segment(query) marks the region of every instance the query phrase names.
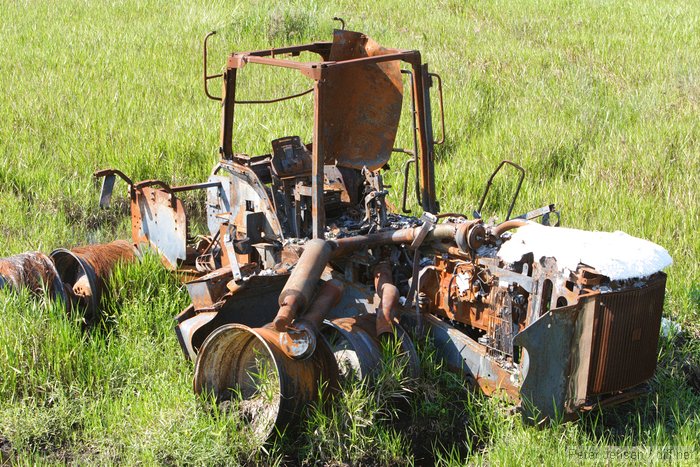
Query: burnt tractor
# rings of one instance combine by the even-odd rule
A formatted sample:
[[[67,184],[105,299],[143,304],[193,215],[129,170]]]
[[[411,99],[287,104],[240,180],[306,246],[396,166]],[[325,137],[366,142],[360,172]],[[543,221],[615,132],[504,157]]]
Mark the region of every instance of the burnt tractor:
[[[335,29],[332,41],[229,54],[222,75],[207,74],[207,36],[204,42],[204,87],[207,97],[221,101],[220,159],[205,182],[177,187],[158,180],[134,182],[119,170],[107,169],[95,174],[103,179],[101,206],[108,206],[117,177],[128,183],[134,245],[156,249],[165,265],[185,281],[192,303],[175,318],[175,330],[185,357],[195,361],[194,392],[213,394],[220,402],[236,397],[257,432],[265,436],[296,421],[305,406],[323,390],[332,391],[342,378],[372,378],[382,359],[382,340],[395,338],[411,375],[420,372],[413,338],[428,335],[446,365],[487,394],[505,393],[530,421],[556,417],[574,418],[582,411],[623,401],[646,392],[655,368],[666,277],[661,270],[671,262],[664,248],[622,233],[585,232],[557,227],[559,216],[553,204],[511,218],[525,170],[510,161],[502,162],[489,180],[474,214],[441,213],[435,187],[434,150],[445,136],[441,77],[429,70],[418,51],[384,48],[365,34]],[[306,95],[313,100],[313,132],[310,142],[289,134],[270,141],[270,153],[252,155],[235,146],[234,120],[238,106],[269,104]],[[292,68],[309,80],[308,91],[268,100],[238,100],[237,87],[246,77],[245,68],[262,66]],[[516,191],[504,222],[484,221],[480,214],[495,174],[505,166],[520,172]],[[205,190],[207,233],[195,237],[191,234],[181,192]],[[401,213],[391,207],[382,175],[397,152],[404,162]],[[412,148],[394,148],[402,116],[407,117]],[[210,94],[208,82],[223,79],[221,97]],[[424,213],[415,217],[407,210],[413,196]],[[431,121],[434,112],[440,116],[438,132]],[[260,389],[264,375],[269,386]]]

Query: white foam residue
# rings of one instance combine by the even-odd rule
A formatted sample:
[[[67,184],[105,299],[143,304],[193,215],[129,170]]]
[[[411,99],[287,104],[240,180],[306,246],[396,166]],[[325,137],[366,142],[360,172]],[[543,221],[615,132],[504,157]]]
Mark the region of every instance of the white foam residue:
[[[586,231],[567,228],[543,226],[533,223],[519,228],[500,248],[498,255],[502,260],[510,263],[520,260],[524,254],[533,253],[535,261],[545,257],[555,257],[560,268],[575,271],[580,262],[587,265],[613,280],[618,280],[645,277],[663,269],[672,264],[672,258],[664,248],[652,242],[631,236],[621,231],[609,232]]]
[[[680,325],[676,322],[666,318],[662,316],[661,325],[661,334],[666,338],[670,337],[674,337],[681,333],[682,329]]]

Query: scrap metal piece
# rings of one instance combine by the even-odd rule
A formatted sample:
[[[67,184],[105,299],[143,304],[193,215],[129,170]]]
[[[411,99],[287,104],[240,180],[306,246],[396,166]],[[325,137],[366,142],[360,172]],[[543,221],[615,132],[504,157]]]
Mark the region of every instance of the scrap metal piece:
[[[420,247],[423,242],[428,234],[434,227],[438,220],[436,216],[430,213],[426,212],[420,217],[423,223],[420,227],[410,246],[410,250],[414,250]]]
[[[515,402],[519,401],[518,373],[514,367],[508,370],[487,356],[487,348],[468,336],[463,332],[434,316],[430,314],[423,314],[423,323],[430,338],[433,342],[441,359],[445,361],[449,369],[464,376],[467,381],[477,385],[485,394],[489,395],[499,392],[504,392]],[[414,315],[404,314],[402,318],[402,323],[415,327]]]
[[[106,209],[110,206],[113,191],[117,176],[119,177],[127,183],[133,200],[133,193],[132,189],[133,183],[129,177],[119,170],[110,168],[110,169],[99,170],[92,175],[97,179],[104,177],[100,195],[100,202],[99,204],[102,209]]]
[[[284,235],[272,201],[264,185],[254,170],[247,166],[228,161],[222,161],[214,167],[210,180],[221,182],[221,187],[209,188],[207,194],[207,213],[209,230],[211,235],[215,235],[219,230],[221,224],[228,222],[232,224],[240,224],[239,220],[244,220],[246,215],[250,213],[264,213],[264,220],[262,230],[264,237],[270,240],[283,241]]]
[[[294,427],[304,409],[322,393],[328,398],[336,389],[338,369],[332,353],[324,341],[319,341],[316,350],[307,359],[291,359],[286,356],[279,343],[279,332],[272,327],[254,328],[238,324],[229,324],[218,328],[207,338],[199,352],[195,366],[194,387],[195,394],[213,394],[219,404],[231,401],[238,406],[255,435],[265,440],[277,432],[282,433],[289,427]]]
[[[112,194],[114,186],[116,182],[116,174],[108,174],[104,176],[101,190],[99,206],[103,209],[107,209],[111,203]]]
[[[528,364],[520,393],[525,402],[522,407],[526,420],[538,422],[544,419],[570,418],[572,413],[565,409],[571,374],[572,344],[577,320],[584,307],[584,302],[575,305],[551,310],[520,333],[514,338],[513,343],[526,349]]]
[[[146,186],[142,187],[134,187],[135,193],[131,208],[132,216],[132,237],[137,245],[146,245],[154,248],[161,255],[164,265],[171,270],[176,270],[180,262],[185,260],[187,256],[187,221],[183,204],[173,193],[165,190]]]
[[[666,275],[661,272],[649,278],[645,283],[625,289],[599,295],[592,326],[591,347],[591,364],[587,387],[589,396],[605,394],[633,387],[652,378],[656,367],[658,342],[660,330],[666,280]]]
[[[201,277],[188,282],[185,285],[192,300],[192,304],[195,310],[208,309],[215,305],[225,294],[229,292],[227,285],[233,276],[231,266],[218,269]]]
[[[288,272],[271,275],[254,275],[239,283],[218,281],[221,276],[227,274],[225,267],[222,272],[212,277],[218,284],[207,285],[201,278],[196,279],[192,287],[187,287],[193,303],[197,302],[202,307],[196,310],[192,304],[175,318],[177,324],[175,330],[181,347],[186,358],[194,360],[206,337],[220,326],[233,323],[242,324],[255,328],[264,326],[272,321],[278,309],[278,298],[289,276]],[[230,291],[219,297],[224,285]],[[210,307],[205,305],[211,303]]]
[[[377,63],[359,63],[340,68],[328,67],[327,72],[324,99],[319,110],[324,117],[320,130],[321,145],[325,150],[325,163],[358,169],[366,168],[373,170],[383,167],[390,159],[401,113],[403,89],[399,60]],[[329,60],[335,62],[350,61],[354,59],[399,53],[397,49],[384,48],[364,34],[345,30],[335,30]]]
[[[224,233],[220,235],[223,237],[222,245],[224,248],[224,256],[232,273],[232,277],[236,281],[243,279],[235,250],[234,243],[236,240],[236,231],[235,227],[229,224],[223,224],[221,228]]]
[[[325,321],[326,326],[322,332],[323,337],[330,347],[337,362],[341,378],[362,380],[374,378],[381,370],[381,364],[383,359],[382,340],[376,333],[376,315],[366,314],[347,318],[341,318]],[[399,354],[395,356],[401,359],[405,366],[405,375],[416,379],[420,374],[420,362],[415,348],[411,339],[404,329],[398,323],[393,326],[399,345]]]
[[[305,176],[311,176],[312,156],[311,151],[303,144],[298,136],[290,136],[276,139],[272,141],[273,152],[273,156],[271,160],[271,169],[275,176],[282,178]]]
[[[43,253],[37,252],[27,252],[0,259],[0,289],[6,287],[15,289],[26,288],[35,294],[40,294],[46,291],[55,299],[61,299],[64,303],[68,302],[58,273],[51,259]]]
[[[377,311],[376,326],[376,334],[379,336],[392,332],[394,323],[395,311],[398,304],[400,295],[397,287],[393,284],[391,264],[387,261],[378,264],[374,269],[374,276],[375,288],[380,298],[380,305]]]
[[[84,317],[88,322],[98,317],[102,297],[108,292],[107,284],[112,272],[117,265],[135,261],[137,257],[135,248],[130,242],[123,240],[118,240],[110,243],[90,245],[75,248],[71,250],[63,249],[54,250],[50,255],[51,259],[55,263],[56,270],[64,285],[71,303],[71,309],[84,308]]]
[[[606,293],[595,292],[582,296],[575,305],[553,308],[531,324],[514,338],[513,343],[526,349],[528,363],[520,393],[529,401],[523,407],[527,419],[537,421],[547,418],[562,417],[566,419],[575,418],[578,409],[595,405],[605,405],[614,399],[620,400],[620,392],[637,387],[652,378],[656,365],[658,339],[666,276],[661,272],[641,284]]]
[[[549,205],[530,211],[519,216],[512,218],[515,219],[519,219],[532,220],[542,216],[548,215],[556,211],[555,204],[549,204]]]

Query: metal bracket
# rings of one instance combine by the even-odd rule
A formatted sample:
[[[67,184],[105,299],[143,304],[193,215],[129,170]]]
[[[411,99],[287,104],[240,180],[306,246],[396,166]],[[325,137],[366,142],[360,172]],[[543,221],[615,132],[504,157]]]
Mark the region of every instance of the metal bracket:
[[[235,226],[229,225],[223,240],[223,245],[226,250],[234,281],[238,281],[242,279],[242,274],[241,274],[234,247],[233,242],[235,238]]]
[[[423,242],[427,235],[433,228],[436,223],[437,223],[438,219],[435,215],[431,213],[425,212],[421,217],[423,224],[420,229],[418,233],[409,247],[410,250],[415,250],[419,248]]]
[[[104,169],[96,172],[92,175],[97,179],[100,178],[104,178],[102,185],[99,204],[101,208],[106,209],[110,206],[114,186],[116,182],[116,177],[118,176],[126,182],[129,187],[130,196],[133,200],[134,196],[133,181],[120,170],[114,169]]]
[[[206,96],[211,99],[218,101],[222,101],[222,97],[214,96],[208,91],[208,81],[214,79],[222,77],[224,75],[221,73],[212,75],[208,75],[207,66],[207,62],[208,54],[207,45],[209,38],[217,33],[216,31],[210,31],[205,37],[203,43],[203,75],[204,91]]]
[[[158,186],[169,195],[169,200],[173,211],[177,211],[177,200],[170,185],[160,180],[146,180],[138,183],[132,186],[134,191],[138,191],[144,188],[154,186]]]
[[[541,216],[547,216],[551,213],[556,211],[554,203],[531,211],[530,211],[514,218],[515,219],[522,219],[531,220]]]

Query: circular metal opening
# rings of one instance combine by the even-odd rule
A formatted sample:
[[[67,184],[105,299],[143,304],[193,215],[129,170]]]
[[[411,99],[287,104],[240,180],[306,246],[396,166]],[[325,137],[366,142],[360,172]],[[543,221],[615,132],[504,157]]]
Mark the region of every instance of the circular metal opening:
[[[198,355],[195,368],[194,390],[196,394],[208,393],[213,394],[219,404],[230,404],[234,406],[256,435],[266,438],[272,433],[280,413],[281,392],[281,382],[278,368],[274,355],[265,340],[254,330],[243,325],[232,324],[219,327],[206,339]]]
[[[376,376],[377,372],[381,370],[382,361],[384,357],[381,341],[390,338],[388,336],[378,339],[375,332],[375,315],[362,315],[351,318],[340,318],[332,321],[326,320],[322,336],[332,351],[336,360],[341,378],[345,380],[359,380]],[[420,363],[414,346],[408,334],[396,323],[394,327],[398,341],[398,354],[394,356],[402,359],[405,365],[406,375],[410,377],[417,377],[420,372]]]
[[[97,278],[93,269],[88,263],[73,252],[65,249],[57,249],[50,254],[50,258],[54,263],[59,277],[62,282],[72,290],[71,300],[73,305],[84,309],[84,317],[88,320],[96,318],[98,313],[101,297],[101,289],[98,287]],[[76,284],[81,287],[82,292],[76,293]]]

